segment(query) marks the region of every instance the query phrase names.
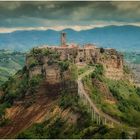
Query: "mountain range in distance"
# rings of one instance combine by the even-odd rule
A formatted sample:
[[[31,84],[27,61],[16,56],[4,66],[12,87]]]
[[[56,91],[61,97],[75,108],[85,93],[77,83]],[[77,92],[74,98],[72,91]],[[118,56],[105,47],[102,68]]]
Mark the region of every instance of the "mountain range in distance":
[[[10,33],[0,33],[0,49],[8,49],[16,51],[28,51],[32,48],[37,46],[46,44],[49,45],[60,45],[60,33],[62,32],[66,32],[67,34],[67,43],[76,43],[82,45],[87,43],[91,43],[95,44],[99,47],[110,48],[114,48],[120,51],[124,51],[128,52],[135,51],[140,52],[140,27],[136,26],[126,25],[122,26],[108,26],[86,30],[77,31],[70,29],[66,29],[61,31],[49,30],[33,30],[27,31],[25,30],[17,31]]]

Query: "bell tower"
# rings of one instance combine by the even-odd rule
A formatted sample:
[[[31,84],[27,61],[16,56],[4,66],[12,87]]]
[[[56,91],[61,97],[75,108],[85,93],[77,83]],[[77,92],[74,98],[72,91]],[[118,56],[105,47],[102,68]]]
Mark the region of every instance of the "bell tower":
[[[61,34],[61,47],[66,47],[66,34],[67,33],[63,32]]]

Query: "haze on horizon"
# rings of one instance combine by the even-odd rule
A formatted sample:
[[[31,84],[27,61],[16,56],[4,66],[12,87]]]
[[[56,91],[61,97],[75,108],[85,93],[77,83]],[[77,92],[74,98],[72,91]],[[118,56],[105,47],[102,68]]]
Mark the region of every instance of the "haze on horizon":
[[[0,33],[10,32],[18,30],[34,30],[32,29],[41,30],[52,29],[57,30],[61,30],[67,28],[71,28],[77,30],[81,30],[93,28],[97,27],[101,27],[111,25],[133,25],[140,26],[140,3],[139,1],[131,2],[127,1],[123,2],[116,2],[112,1],[108,2],[102,1],[98,2],[94,1],[81,1],[83,2],[75,1],[76,2],[70,1],[40,1],[42,2],[36,1],[37,2],[29,1],[31,2],[23,1],[7,2],[9,1],[2,2],[1,0],[0,5]]]

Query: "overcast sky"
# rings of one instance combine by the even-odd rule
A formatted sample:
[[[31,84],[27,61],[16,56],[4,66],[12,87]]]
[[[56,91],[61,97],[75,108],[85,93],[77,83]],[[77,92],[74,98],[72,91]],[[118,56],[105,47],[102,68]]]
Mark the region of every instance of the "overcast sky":
[[[34,29],[34,28],[43,30],[48,28],[52,28],[58,30],[69,27],[78,30],[91,28],[96,27],[100,27],[108,25],[128,25],[128,24],[140,26],[140,2],[100,2],[77,2],[68,2],[64,1],[60,2],[55,2],[49,1],[51,2],[0,2],[0,27],[1,31],[0,32],[7,32],[11,30],[11,31],[19,29]]]

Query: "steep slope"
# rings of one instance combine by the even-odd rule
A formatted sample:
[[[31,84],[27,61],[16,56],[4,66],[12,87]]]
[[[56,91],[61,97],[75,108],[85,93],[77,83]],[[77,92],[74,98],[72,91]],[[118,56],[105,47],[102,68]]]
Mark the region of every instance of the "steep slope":
[[[42,88],[44,87],[42,87],[38,88],[39,92],[37,93],[36,93],[35,97],[32,96],[24,99],[24,100],[18,102],[18,101],[13,104],[11,108],[6,109],[6,115],[5,117],[10,119],[10,123],[7,125],[1,128],[0,129],[0,137],[3,138],[9,138],[14,136],[21,131],[27,128],[33,124],[34,123],[40,122],[44,120],[47,115],[50,111],[50,110],[54,108],[56,100],[57,99],[51,99],[46,96],[45,95],[45,89]],[[28,104],[29,100],[33,100],[33,103],[30,103],[29,108],[27,104]],[[32,99],[33,97],[34,99],[34,100]]]
[[[96,105],[96,110],[101,110],[107,114],[106,117],[110,115],[113,120],[117,120],[122,121],[132,126],[138,127],[135,125],[139,123],[139,94],[139,90],[128,82],[127,79],[124,79],[125,83],[121,82],[121,80],[111,80],[107,79],[104,75],[104,67],[100,64],[92,65],[92,70],[88,72],[88,66],[82,70],[78,73],[76,65],[67,60],[62,61],[58,58],[61,57],[55,51],[49,50],[46,48],[41,50],[33,49],[27,57],[29,58],[22,70],[18,71],[15,75],[9,78],[8,81],[3,84],[1,88],[0,109],[0,138],[72,138],[137,138],[137,130],[134,130],[129,127],[125,126],[121,126],[110,127],[105,125],[105,123],[99,123],[97,124],[95,119],[92,119],[91,113],[88,106],[82,102],[78,95],[78,89],[76,81],[78,77],[77,78],[77,74],[81,75],[83,73],[83,77],[79,79],[81,85],[83,81],[85,93],[90,95],[86,96],[88,97],[93,106]],[[135,114],[128,114],[127,111],[135,111]],[[91,76],[85,74],[89,74],[93,70],[94,70]],[[135,103],[133,99],[136,99],[137,105],[133,104]],[[41,68],[45,68],[44,70]],[[130,118],[129,120],[128,115]]]
[[[82,104],[79,98],[77,93],[77,89],[75,90],[64,90],[61,92],[48,92],[49,86],[42,77],[38,76],[34,77],[29,80],[24,69],[20,71],[12,78],[3,86],[4,94],[1,98],[0,112],[1,118],[0,137],[3,138],[16,138],[14,137],[21,138],[123,138],[123,137],[127,138],[129,135],[129,133],[125,131],[130,129],[125,128],[124,129],[115,128],[110,128],[106,126],[101,125],[97,125],[94,121],[91,120],[91,117],[86,106]],[[4,115],[1,110],[6,110],[4,109],[7,108]],[[56,87],[54,91],[57,91]]]
[[[128,79],[114,80],[109,79],[106,77],[104,75],[103,69],[101,69],[101,65],[100,67],[96,67],[95,71],[92,74],[90,78],[88,77],[85,78],[83,82],[84,82],[85,88],[93,101],[97,106],[99,108],[106,113],[119,120],[120,121],[130,125],[131,126],[139,127],[140,119],[139,120],[140,112],[139,108],[140,106],[140,97],[139,88],[135,87]]]
[[[87,102],[87,104],[89,107],[92,117],[92,119],[96,120],[97,124],[102,124],[100,123],[107,125],[109,125],[113,127],[116,125],[121,125],[121,123],[117,120],[116,120],[112,117],[107,114],[106,114],[96,107],[96,105],[89,96],[85,89],[84,88],[82,81],[82,80],[85,76],[89,76],[89,74],[91,74],[94,70],[91,66],[91,69],[87,71],[78,77],[78,81],[77,79],[78,85],[78,92],[79,96],[83,97],[82,96],[84,97],[82,98],[85,103]]]

